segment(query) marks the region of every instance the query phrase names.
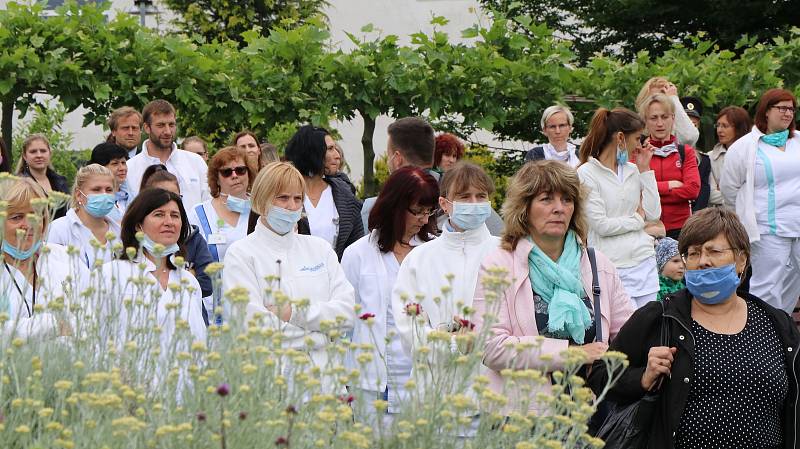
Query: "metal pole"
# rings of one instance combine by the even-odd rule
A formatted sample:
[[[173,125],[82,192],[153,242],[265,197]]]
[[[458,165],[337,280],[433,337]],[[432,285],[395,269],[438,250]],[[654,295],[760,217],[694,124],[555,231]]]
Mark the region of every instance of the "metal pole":
[[[145,27],[146,13],[147,6],[147,2],[142,0],[140,0],[137,2],[139,6],[140,26]]]

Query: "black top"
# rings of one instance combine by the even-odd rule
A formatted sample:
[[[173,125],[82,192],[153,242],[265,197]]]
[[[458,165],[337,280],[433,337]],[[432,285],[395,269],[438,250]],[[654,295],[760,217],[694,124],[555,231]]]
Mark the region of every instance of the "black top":
[[[692,329],[691,306],[691,297],[685,289],[671,295],[664,301],[666,322],[669,327],[671,338],[669,345],[677,348],[670,378],[666,378],[658,392],[655,415],[651,424],[648,449],[673,449],[678,428],[689,401],[689,394],[695,383],[700,381],[694,370],[696,362],[695,333]],[[651,302],[635,312],[611,342],[609,349],[626,353],[630,364],[608,393],[607,399],[621,405],[629,404],[642,398],[646,392],[641,385],[641,379],[645,369],[650,348],[660,345],[660,334],[662,319],[662,308],[659,302]],[[758,308],[763,312],[780,344],[779,360],[783,362],[789,380],[786,398],[780,410],[781,430],[783,437],[782,449],[800,449],[800,421],[797,416],[800,405],[797,386],[800,382],[798,375],[800,371],[800,334],[795,324],[787,314],[740,290],[738,295],[748,301],[750,310]],[[598,360],[592,367],[587,383],[598,394],[602,392],[609,374],[602,360]],[[758,354],[757,368],[761,372],[765,354]],[[740,381],[737,376],[738,390],[753,387]],[[708,419],[720,418],[717,414]]]
[[[548,330],[549,318],[549,305],[539,294],[534,291],[533,296],[535,311],[535,316],[537,328],[540,335],[547,338],[552,338],[556,339],[569,340],[569,345],[575,345],[577,344],[566,331],[555,332]],[[592,303],[586,295],[582,299],[589,312],[592,322],[590,326],[586,331],[584,338],[584,344],[593,343],[596,334],[594,322],[594,312]]]
[[[57,173],[49,167],[46,171],[46,175],[50,183],[51,189],[65,194],[70,195],[70,188],[67,182],[67,178]],[[68,203],[55,210],[53,217],[54,220],[65,216],[69,207]],[[21,176],[28,177],[36,181],[34,177],[30,173],[28,166],[25,163],[20,173]]]
[[[706,329],[693,320],[691,327],[695,340],[695,380],[692,384],[684,411],[675,438],[675,449],[694,448],[735,449],[780,447],[783,439],[781,414],[788,391],[788,379],[783,357],[783,349],[776,332],[764,311],[747,301],[747,320],[743,331],[732,335],[716,334]]]

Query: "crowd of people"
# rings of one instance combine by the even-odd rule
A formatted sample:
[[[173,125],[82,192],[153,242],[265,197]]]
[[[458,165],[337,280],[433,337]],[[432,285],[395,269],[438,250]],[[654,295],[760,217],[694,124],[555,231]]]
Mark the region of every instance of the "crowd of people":
[[[68,335],[70,325],[34,308],[51,298],[64,296],[62,279],[100,272],[109,298],[99,312],[103,321],[126,323],[112,329],[120,338],[143,317],[115,304],[142,286],[128,281],[142,270],[152,278],[144,303],[162,324],[159,337],[165,346],[175,331],[170,316],[183,316],[196,340],[204,340],[208,326],[223,324],[233,312],[220,292],[243,287],[249,295],[246,314],[283,330],[285,346],[305,351],[314,365],[325,366],[329,341],[324,328],[333,322],[363,351],[368,345],[376,361],[350,389],[357,397],[389,402],[385,414],[368,417],[388,423],[408,393],[402,386],[414,375],[412,357],[434,330],[453,335],[453,352],[470,351],[455,344],[455,336],[489,328],[482,361],[491,388],[508,398],[509,413],[521,404],[541,413],[537,395],[550,389],[508,390],[509,370],[561,368],[563,350],[578,345],[588,356],[580,375],[598,392],[611,376],[601,358],[610,348],[625,353],[631,363],[607,396],[616,405],[630,404],[653,392],[660,394],[649,447],[797,448],[800,334],[790,316],[800,297],[800,223],[800,136],[795,129],[797,100],[787,89],[771,89],[762,95],[752,118],[743,107],[727,106],[715,117],[717,143],[707,155],[697,150],[699,110],[694,99],[680,101],[675,85],[658,76],[644,84],[634,110],[598,108],[580,145],[570,139],[575,117],[564,104],[545,109],[538,125],[548,142],[527,151],[524,164],[509,181],[503,204],[492,205],[495,183],[482,167],[464,160],[466,145],[454,135],[436,132],[423,117],[400,118],[388,127],[387,159],[390,174],[377,196],[360,202],[346,173],[343,150],[327,130],[309,125],[300,127],[285,147],[284,157],[249,130],[236,134],[230,145],[211,154],[203,140],[190,136],[177,147],[176,111],[166,100],[154,100],[140,111],[126,106],[111,113],[109,140],[98,145],[70,188],[50,164],[51,150],[46,138],[36,134],[25,139],[15,181],[1,192],[7,207],[2,246],[5,270],[0,271],[0,284],[8,293],[0,308],[11,315],[2,335]],[[52,190],[68,194],[71,202],[37,222],[27,218]],[[486,291],[485,279],[504,268],[510,282],[498,298]],[[222,262],[222,289],[215,290],[205,270],[213,262]],[[78,250],[78,273],[67,273],[69,246]],[[181,297],[168,285],[182,283],[192,288]],[[347,360],[353,369],[360,366],[355,348]],[[306,301],[303,307],[280,299],[281,295]]]

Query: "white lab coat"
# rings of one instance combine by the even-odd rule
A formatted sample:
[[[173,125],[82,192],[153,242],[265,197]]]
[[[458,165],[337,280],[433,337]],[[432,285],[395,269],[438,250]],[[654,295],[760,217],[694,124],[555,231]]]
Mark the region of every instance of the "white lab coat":
[[[121,232],[120,225],[116,222],[108,218],[104,219],[109,225],[109,230],[116,236],[115,240],[107,242],[103,247],[95,249],[91,244],[94,237],[90,229],[83,224],[74,209],[69,209],[65,216],[53,221],[48,228],[47,242],[61,245],[65,247],[74,246],[80,250],[79,259],[90,269],[95,267],[95,260],[101,260],[100,264],[114,260],[113,245],[119,241]]]
[[[204,201],[211,198],[207,181],[207,165],[199,155],[186,151],[179,150],[177,145],[173,143],[173,149],[168,159],[164,164],[169,172],[175,175],[178,180],[184,206],[187,210]],[[128,205],[138,193],[144,171],[150,166],[163,163],[159,158],[151,156],[147,150],[148,139],[142,145],[143,150],[127,162],[128,172],[126,180],[128,184],[130,197]]]

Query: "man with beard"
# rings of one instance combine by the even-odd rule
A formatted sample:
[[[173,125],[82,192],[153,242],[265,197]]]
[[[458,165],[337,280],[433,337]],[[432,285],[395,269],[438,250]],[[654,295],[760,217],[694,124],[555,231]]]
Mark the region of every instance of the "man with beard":
[[[128,161],[128,181],[132,196],[136,196],[139,191],[143,172],[151,165],[162,164],[166,166],[168,171],[177,176],[184,206],[188,210],[206,199],[210,199],[209,188],[207,182],[207,166],[199,155],[186,151],[180,151],[175,143],[176,131],[176,116],[174,107],[167,101],[160,99],[151,102],[144,107],[143,112],[144,129],[149,138],[142,143],[142,151]]]
[[[139,145],[141,137],[142,115],[135,109],[126,105],[113,111],[108,120],[108,125],[111,131],[106,142],[118,144],[128,152],[128,158],[131,158],[142,151]]]

